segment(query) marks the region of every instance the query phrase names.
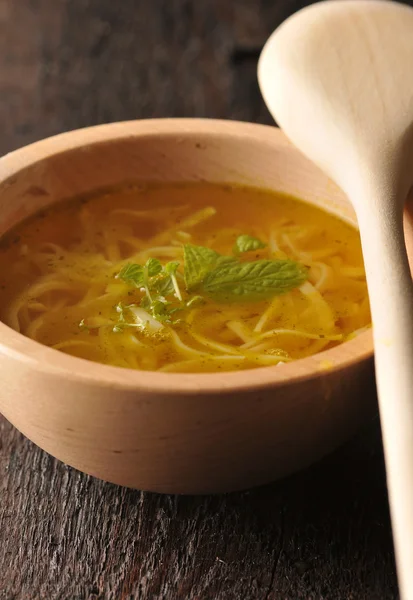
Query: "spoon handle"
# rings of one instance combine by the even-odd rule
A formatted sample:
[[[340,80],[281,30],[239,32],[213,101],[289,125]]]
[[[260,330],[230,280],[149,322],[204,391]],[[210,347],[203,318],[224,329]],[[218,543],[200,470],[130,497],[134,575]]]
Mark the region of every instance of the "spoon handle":
[[[387,476],[390,508],[401,598],[410,600],[413,596],[413,287],[404,240],[402,210],[397,198],[387,199],[373,197],[374,211],[365,201],[356,204],[362,207],[358,214],[373,322],[376,378]]]

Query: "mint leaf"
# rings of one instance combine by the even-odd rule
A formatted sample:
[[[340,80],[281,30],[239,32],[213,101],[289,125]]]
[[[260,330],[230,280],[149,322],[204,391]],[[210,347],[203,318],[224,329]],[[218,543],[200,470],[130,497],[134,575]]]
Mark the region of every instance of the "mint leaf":
[[[246,252],[253,251],[259,249],[265,248],[267,245],[257,238],[246,234],[238,236],[233,249],[234,254],[244,253]]]
[[[219,261],[221,255],[213,250],[202,246],[197,246],[190,244],[184,244],[184,274],[186,289],[189,291],[197,287],[203,280],[208,271],[213,270]]]
[[[121,279],[126,282],[134,284],[137,287],[142,287],[144,280],[144,276],[143,267],[137,264],[127,263],[121,270],[117,276],[117,278]]]
[[[149,277],[152,277],[158,275],[162,270],[162,266],[161,262],[157,259],[153,258],[149,258],[145,264],[145,268],[147,271]]]
[[[165,272],[169,275],[171,275],[175,274],[180,265],[181,264],[177,261],[171,261],[166,264],[164,268]]]
[[[172,279],[168,274],[164,276],[160,276],[155,282],[151,282],[150,290],[156,292],[160,296],[164,297],[168,296],[174,292],[174,287]]]
[[[191,291],[201,284],[207,273],[213,270],[219,265],[230,263],[236,260],[232,257],[226,257],[211,249],[201,246],[197,246],[190,244],[186,244],[184,247],[184,273],[185,283],[187,291]]]
[[[303,283],[307,277],[307,269],[302,265],[296,262],[288,260],[259,260],[254,262],[242,263],[234,262],[222,265],[207,274],[203,282],[203,288],[206,293],[213,298],[222,301],[248,301],[265,299],[288,292]]]
[[[169,303],[165,303],[159,300],[155,300],[150,307],[152,315],[156,319],[161,321],[168,320],[168,307]]]
[[[149,258],[144,267],[135,263],[129,263],[124,266],[116,277],[128,283],[132,283],[138,287],[140,287],[145,284],[147,277],[153,277],[162,272],[162,263],[157,259]]]

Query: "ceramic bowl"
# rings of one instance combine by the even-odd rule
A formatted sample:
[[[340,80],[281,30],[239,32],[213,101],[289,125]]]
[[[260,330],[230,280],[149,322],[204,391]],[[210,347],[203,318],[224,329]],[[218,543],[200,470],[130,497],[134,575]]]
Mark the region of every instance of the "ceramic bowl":
[[[146,490],[171,493],[210,493],[243,489],[279,478],[309,465],[348,439],[375,407],[372,337],[370,331],[335,348],[283,366],[216,374],[177,374],[142,372],[107,366],[66,355],[28,339],[0,322],[0,410],[24,435],[55,457],[84,472],[110,482]],[[40,208],[76,195],[124,183],[156,181],[201,181],[249,184],[290,193],[355,223],[355,213],[340,190],[288,142],[282,132],[274,127],[226,121],[183,119],[165,119],[110,124],[70,132],[30,145],[0,159],[0,234]]]

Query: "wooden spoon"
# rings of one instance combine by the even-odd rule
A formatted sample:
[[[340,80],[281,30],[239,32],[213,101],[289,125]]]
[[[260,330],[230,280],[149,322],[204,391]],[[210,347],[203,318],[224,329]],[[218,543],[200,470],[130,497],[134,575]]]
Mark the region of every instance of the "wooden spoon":
[[[413,182],[413,9],[395,2],[376,0],[337,0],[318,3],[302,10],[285,21],[270,37],[260,57],[258,75],[261,90],[271,113],[293,143],[328,174],[345,192],[353,203],[359,222],[373,321],[376,374],[399,583],[402,598],[413,599],[413,289],[403,235],[403,206]]]

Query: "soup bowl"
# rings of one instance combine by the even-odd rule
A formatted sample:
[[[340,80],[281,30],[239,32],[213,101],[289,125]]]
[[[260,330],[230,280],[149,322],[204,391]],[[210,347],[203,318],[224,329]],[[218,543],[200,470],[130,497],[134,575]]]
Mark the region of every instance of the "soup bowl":
[[[0,323],[0,412],[27,437],[50,454],[81,471],[117,484],[164,493],[212,493],[243,489],[279,478],[309,465],[345,441],[375,409],[372,337],[370,331],[327,351],[282,366],[223,373],[179,374],[136,371],[94,363],[42,346]],[[45,140],[8,154],[0,160],[0,235],[35,211],[74,196],[124,183],[198,181],[245,184],[287,192],[343,218],[356,226],[355,212],[341,191],[319,170],[295,149],[278,128],[237,122],[188,119],[163,119],[109,124],[70,132]]]

